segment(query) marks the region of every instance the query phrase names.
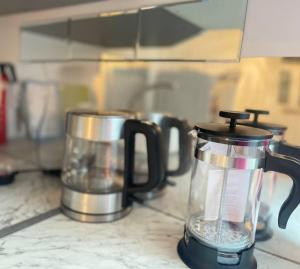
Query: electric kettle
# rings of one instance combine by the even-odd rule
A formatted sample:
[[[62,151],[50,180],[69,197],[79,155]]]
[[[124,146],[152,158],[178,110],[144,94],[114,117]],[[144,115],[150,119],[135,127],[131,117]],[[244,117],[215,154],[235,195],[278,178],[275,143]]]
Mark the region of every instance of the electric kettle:
[[[254,248],[255,236],[263,177],[263,172],[271,171],[284,173],[293,179],[293,186],[289,196],[282,206],[279,214],[278,223],[280,228],[286,228],[289,217],[300,202],[300,163],[296,159],[274,153],[268,148],[273,136],[271,132],[261,129],[241,125],[237,125],[237,120],[249,119],[249,113],[243,112],[221,111],[219,116],[230,119],[230,124],[218,124],[214,123],[200,124],[194,127],[196,139],[189,200],[188,211],[183,239],[178,243],[178,254],[188,267],[195,269],[257,269],[257,263],[253,254]]]
[[[99,113],[81,112],[73,112],[67,112],[66,127],[66,143],[62,177],[63,188],[62,197],[62,210],[68,216],[76,220],[87,222],[106,222],[115,220],[124,216],[130,211],[132,202],[132,195],[136,193],[148,192],[156,188],[162,180],[164,175],[160,152],[161,146],[161,136],[160,129],[154,124],[140,120],[132,119],[128,114],[119,112],[103,112]],[[146,136],[149,175],[147,181],[143,183],[137,184],[133,181],[134,167],[134,159],[135,137],[139,132]],[[121,171],[118,166],[121,159],[124,166]]]

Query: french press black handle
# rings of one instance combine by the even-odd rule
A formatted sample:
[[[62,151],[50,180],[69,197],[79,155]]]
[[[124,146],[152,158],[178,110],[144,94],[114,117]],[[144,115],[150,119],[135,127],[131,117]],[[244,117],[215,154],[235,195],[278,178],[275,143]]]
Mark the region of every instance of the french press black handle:
[[[278,147],[278,153],[280,154],[289,156],[297,159],[300,160],[300,147],[286,142],[287,141],[280,141]]]
[[[141,192],[148,192],[157,187],[164,179],[164,168],[161,151],[162,149],[162,139],[161,130],[156,124],[145,121],[135,120],[127,120],[124,125],[125,152],[124,187],[124,192],[130,193]],[[147,183],[138,184],[134,183],[135,142],[135,135],[139,133],[145,135],[146,138],[149,176]]]
[[[278,220],[278,224],[280,228],[285,229],[287,225],[289,219],[294,210],[296,209],[300,202],[300,161],[294,158],[274,153],[267,151],[266,154],[266,159],[265,172],[272,171],[282,173],[288,175],[293,181],[293,185],[290,193],[288,197],[281,207],[279,214]]]
[[[254,114],[254,120],[252,121],[257,122],[258,120],[259,115],[269,115],[269,111],[265,110],[249,109],[244,110],[249,113]]]
[[[169,145],[170,137],[170,132],[171,128],[175,128],[178,130],[179,134],[179,164],[177,169],[171,170],[167,169],[166,173],[168,177],[169,176],[178,176],[182,175],[188,171],[190,167],[191,161],[191,139],[189,135],[190,128],[187,122],[187,121],[172,117],[165,117],[162,122],[162,130],[167,130],[168,135],[166,133],[167,139],[163,140],[166,141]],[[166,149],[166,163],[167,161],[167,157],[169,154],[169,147],[165,145]]]

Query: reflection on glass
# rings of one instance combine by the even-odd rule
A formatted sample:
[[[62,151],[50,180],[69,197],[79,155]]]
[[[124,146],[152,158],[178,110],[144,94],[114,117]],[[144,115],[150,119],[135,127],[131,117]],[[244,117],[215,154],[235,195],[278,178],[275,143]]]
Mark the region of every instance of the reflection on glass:
[[[138,59],[175,60],[188,60],[192,61],[207,60],[236,60],[239,58],[244,24],[247,1],[235,0],[224,1],[214,0],[201,2],[175,5],[148,9],[144,9],[140,11],[140,25],[139,46],[137,52]]]
[[[218,61],[235,60],[239,59],[246,10],[247,0],[210,0],[168,5],[158,7],[144,8],[137,10],[103,13],[86,17],[74,18],[61,22],[57,22],[22,28],[22,60],[40,61],[71,60],[133,61]]]
[[[132,11],[117,13],[104,13],[99,16],[76,19],[72,19],[71,22],[70,35],[72,51],[72,59],[102,59],[106,60],[110,59],[133,60],[135,56],[135,47],[137,30],[138,18],[137,11]]]
[[[21,49],[21,56],[23,61],[38,60],[67,60],[69,55],[68,52],[69,47],[68,40],[68,33],[69,23],[66,19],[65,21],[52,22],[50,23],[31,26],[23,27],[21,30],[21,38],[22,42]]]

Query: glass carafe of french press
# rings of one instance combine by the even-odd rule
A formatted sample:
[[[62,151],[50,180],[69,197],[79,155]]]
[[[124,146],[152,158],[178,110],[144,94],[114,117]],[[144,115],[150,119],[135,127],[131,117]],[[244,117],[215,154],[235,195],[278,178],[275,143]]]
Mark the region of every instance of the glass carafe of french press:
[[[268,149],[273,134],[264,130],[251,127],[236,125],[236,120],[249,118],[249,113],[221,111],[220,116],[231,119],[230,124],[201,124],[195,127],[197,138],[189,201],[188,216],[186,221],[184,238],[179,242],[178,252],[183,261],[191,268],[200,269],[253,269],[258,267],[253,254],[256,228],[260,199],[263,171],[273,171],[285,173],[293,179],[293,189],[280,210],[278,223],[280,228],[285,228],[291,214],[300,202],[300,162],[294,159],[273,153]]]
[[[300,160],[300,147],[295,145],[290,144],[285,141],[284,137],[287,127],[283,125],[265,122],[260,121],[259,118],[260,115],[268,115],[270,111],[263,110],[249,109],[245,111],[254,115],[253,120],[247,120],[239,121],[238,124],[259,128],[272,132],[273,136],[272,140],[270,142],[269,149],[273,152],[285,155],[290,157],[294,157]],[[273,233],[269,223],[272,216],[272,205],[274,192],[278,176],[276,172],[269,172],[263,174],[263,185],[261,197],[261,204],[260,208],[256,233],[256,241],[262,241],[270,239],[272,237]]]
[[[99,222],[112,221],[122,217],[128,213],[132,204],[130,196],[137,192],[147,192],[157,187],[163,176],[163,170],[160,153],[161,143],[161,136],[159,128],[153,124],[139,120],[130,119],[129,115],[121,112],[105,112],[99,113],[77,112],[67,112],[66,141],[66,145],[64,162],[62,176],[63,187],[62,200],[62,208],[64,213],[71,218],[82,221],[91,222]],[[137,184],[133,182],[134,159],[135,135],[141,133],[146,136],[147,146],[147,151],[149,163],[149,176],[147,181],[141,184]],[[118,165],[120,158],[124,166],[121,172]]]

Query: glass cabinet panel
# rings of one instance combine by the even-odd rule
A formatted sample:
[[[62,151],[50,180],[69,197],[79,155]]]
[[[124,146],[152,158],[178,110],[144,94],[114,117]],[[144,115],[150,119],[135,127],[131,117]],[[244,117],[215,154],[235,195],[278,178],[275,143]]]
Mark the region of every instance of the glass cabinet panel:
[[[140,12],[140,25],[139,44],[137,54],[138,59],[165,61],[169,60],[190,61],[209,61],[238,60],[240,55],[240,51],[244,26],[247,0],[231,0],[225,1],[215,0],[198,2],[143,9]]]
[[[118,13],[103,13],[97,16],[84,18],[73,18],[71,21],[70,31],[71,49],[72,59],[79,60],[81,59],[86,60],[93,60],[97,59],[106,60],[133,60],[135,57],[135,49],[136,37],[138,22],[138,15],[136,10]]]

